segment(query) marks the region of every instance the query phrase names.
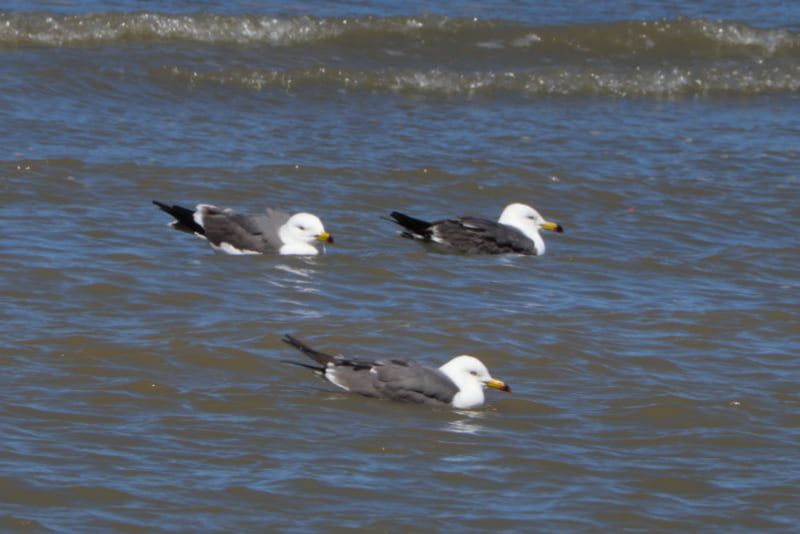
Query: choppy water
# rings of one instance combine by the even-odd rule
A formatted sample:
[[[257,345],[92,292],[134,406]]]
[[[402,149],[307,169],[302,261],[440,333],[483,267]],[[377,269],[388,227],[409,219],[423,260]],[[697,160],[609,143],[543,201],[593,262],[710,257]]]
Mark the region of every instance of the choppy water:
[[[257,2],[10,2],[0,13],[0,159],[1,217],[0,530],[12,532],[486,532],[790,532],[796,529],[800,428],[798,294],[800,11],[783,3],[716,2],[562,3],[547,7],[520,7],[516,2],[450,3],[298,3],[277,10]],[[290,332],[320,349],[368,357],[411,355],[434,365],[466,351],[483,359],[494,375],[513,384],[513,394],[490,391],[485,410],[456,412],[352,398],[282,360],[301,358],[279,338]],[[199,240],[170,230],[150,199],[189,204],[206,201],[251,212],[272,205],[317,212],[338,241],[319,258],[218,256]],[[544,257],[469,257],[433,253],[399,237],[384,216],[393,209],[431,218],[466,213],[494,217],[511,201],[529,202],[567,229],[563,235],[548,234]]]

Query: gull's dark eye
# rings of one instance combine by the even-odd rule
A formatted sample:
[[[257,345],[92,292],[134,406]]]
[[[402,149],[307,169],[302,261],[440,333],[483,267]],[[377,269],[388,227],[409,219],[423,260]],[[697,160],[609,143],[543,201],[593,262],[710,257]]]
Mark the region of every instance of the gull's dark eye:
[[[300,225],[298,225],[298,229],[302,230],[300,231],[304,231],[307,229],[304,226]]]
[[[479,374],[475,371],[470,371],[470,373],[472,376],[476,376]]]

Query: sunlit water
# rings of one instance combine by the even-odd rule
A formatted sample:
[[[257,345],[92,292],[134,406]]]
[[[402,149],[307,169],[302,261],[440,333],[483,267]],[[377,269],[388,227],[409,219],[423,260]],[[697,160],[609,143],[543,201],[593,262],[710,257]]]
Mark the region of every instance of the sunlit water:
[[[12,2],[0,12],[0,186],[2,190],[2,294],[0,528],[12,532],[486,532],[790,532],[797,525],[798,343],[798,54],[800,40],[793,7],[778,3],[594,3],[525,8],[509,2],[445,3],[294,4],[275,12],[251,2],[153,4],[124,0],[76,3]],[[462,352],[478,356],[514,393],[488,391],[486,408],[466,413],[350,397],[290,362],[304,357],[279,340],[289,332],[321,350],[363,357],[415,357],[435,366]],[[316,258],[219,256],[199,239],[171,230],[151,199],[188,205],[210,202],[255,213],[268,205],[316,212],[337,241]],[[386,215],[394,209],[425,218],[470,214],[494,218],[511,201],[527,202],[566,228],[564,234],[547,233],[545,257],[468,257],[437,252],[400,238]]]

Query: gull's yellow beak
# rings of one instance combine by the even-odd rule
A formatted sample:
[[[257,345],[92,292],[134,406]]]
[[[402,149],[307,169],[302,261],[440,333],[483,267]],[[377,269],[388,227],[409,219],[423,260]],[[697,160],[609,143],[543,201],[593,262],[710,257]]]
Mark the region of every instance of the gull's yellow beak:
[[[334,242],[333,238],[330,234],[326,232],[323,232],[315,237],[317,240],[332,244]]]
[[[511,387],[504,382],[500,380],[493,378],[486,382],[485,383],[487,386],[499,389],[499,390],[507,392],[511,392]]]
[[[541,225],[541,228],[547,230],[553,231],[558,233],[562,233],[564,231],[561,225],[557,223],[546,221],[545,223]]]

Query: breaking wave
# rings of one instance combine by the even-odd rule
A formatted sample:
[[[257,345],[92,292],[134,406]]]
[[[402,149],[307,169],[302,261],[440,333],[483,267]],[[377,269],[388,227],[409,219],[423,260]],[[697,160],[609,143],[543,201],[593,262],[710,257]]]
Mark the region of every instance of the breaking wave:
[[[38,14],[0,13],[0,52],[41,47],[63,48],[189,44],[232,48],[234,54],[248,47],[272,47],[294,56],[275,67],[236,66],[218,70],[204,70],[193,65],[161,63],[150,68],[150,73],[195,84],[234,84],[253,89],[269,88],[298,89],[311,85],[365,90],[469,95],[501,91],[524,94],[658,96],[795,92],[800,86],[800,33],[788,29],[755,27],[739,22],[685,19],[548,26],[532,26],[509,21],[438,17],[282,18],[204,14],[178,15],[151,13],[107,13],[61,16]]]

